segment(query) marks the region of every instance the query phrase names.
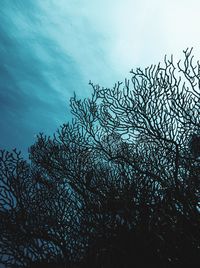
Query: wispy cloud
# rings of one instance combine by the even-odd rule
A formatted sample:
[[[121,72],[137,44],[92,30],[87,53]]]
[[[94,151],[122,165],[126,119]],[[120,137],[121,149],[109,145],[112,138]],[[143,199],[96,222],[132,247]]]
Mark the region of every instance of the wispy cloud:
[[[112,86],[116,80],[123,80],[131,68],[148,65],[162,60],[165,54],[181,55],[181,51],[187,47],[195,46],[195,54],[200,55],[199,36],[199,18],[198,13],[200,6],[199,1],[195,0],[186,1],[182,0],[160,0],[120,0],[116,1],[112,0],[93,1],[89,0],[30,0],[6,1],[2,0],[1,4],[0,17],[0,54],[1,58],[0,69],[0,147],[12,148],[16,147],[21,148],[25,153],[27,146],[34,142],[34,135],[40,131],[51,133],[63,122],[70,118],[68,102],[75,90],[80,97],[89,96],[91,88],[86,84],[91,80],[104,86]]]

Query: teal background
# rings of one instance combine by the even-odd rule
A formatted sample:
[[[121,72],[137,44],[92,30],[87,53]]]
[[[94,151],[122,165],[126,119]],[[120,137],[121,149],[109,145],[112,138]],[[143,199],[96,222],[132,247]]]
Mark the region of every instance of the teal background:
[[[163,60],[164,56],[174,54],[177,59],[181,57],[182,50],[188,47],[194,47],[194,53],[198,59],[200,52],[199,41],[200,31],[199,1],[169,0],[160,1],[156,0],[149,1],[145,0],[105,0],[99,1],[93,0],[0,0],[0,148],[11,149],[16,147],[27,157],[27,149],[34,141],[37,133],[42,132],[52,134],[63,123],[71,119],[69,104],[69,100],[74,91],[81,98],[89,96],[92,90],[88,85],[89,79],[105,87],[111,87],[117,81],[123,81],[125,77],[130,77],[129,72],[132,68],[143,67]]]

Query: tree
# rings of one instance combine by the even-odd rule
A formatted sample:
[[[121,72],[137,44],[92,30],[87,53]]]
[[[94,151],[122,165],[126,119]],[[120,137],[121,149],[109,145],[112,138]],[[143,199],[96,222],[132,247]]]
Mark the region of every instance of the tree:
[[[79,267],[127,267],[153,265],[157,267],[181,267],[186,264],[195,266],[199,261],[200,239],[200,199],[200,158],[199,150],[200,128],[200,64],[194,65],[191,50],[186,50],[184,61],[175,65],[173,59],[165,59],[163,67],[161,64],[131,71],[132,79],[115,85],[112,89],[100,87],[91,83],[93,91],[91,98],[79,100],[75,96],[70,100],[73,117],[72,123],[64,124],[52,138],[42,134],[38,135],[37,140],[30,148],[30,162],[24,161],[16,151],[12,153],[1,151],[0,165],[1,182],[0,187],[1,239],[0,246],[1,260],[9,267],[30,267],[34,264],[59,265],[70,268],[75,264]]]

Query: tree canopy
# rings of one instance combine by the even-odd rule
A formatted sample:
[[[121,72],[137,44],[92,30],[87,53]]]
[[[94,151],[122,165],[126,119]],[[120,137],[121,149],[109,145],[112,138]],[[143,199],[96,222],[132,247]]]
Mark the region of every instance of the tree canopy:
[[[186,264],[193,267],[200,262],[200,105],[200,64],[194,62],[192,51],[187,49],[184,53],[184,59],[176,64],[173,59],[166,58],[162,64],[152,65],[143,70],[139,68],[131,71],[132,78],[123,83],[117,82],[113,88],[103,88],[90,82],[93,91],[90,98],[79,100],[75,95],[71,99],[72,122],[63,124],[52,137],[39,134],[35,143],[29,149],[29,161],[24,160],[18,151],[9,152],[0,150],[0,263],[4,263],[7,267],[57,267],[144,267],[148,265],[156,267],[181,267]]]

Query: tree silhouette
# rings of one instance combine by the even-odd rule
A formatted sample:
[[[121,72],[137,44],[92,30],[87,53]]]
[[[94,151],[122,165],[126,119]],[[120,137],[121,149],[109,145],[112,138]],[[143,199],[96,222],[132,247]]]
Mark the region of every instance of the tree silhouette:
[[[36,143],[29,148],[30,159],[26,162],[16,150],[12,152],[0,151],[0,261],[8,267],[120,267],[145,267],[149,265],[156,267],[182,267],[186,264],[195,267],[199,264],[200,248],[200,149],[200,63],[194,64],[191,50],[185,50],[184,60],[175,65],[173,58],[164,60],[164,64],[153,65],[143,70],[139,68],[131,72],[132,78],[124,83],[118,83],[111,89],[90,83],[93,90],[91,98],[80,100],[75,97],[71,98],[72,122],[64,124],[51,138],[39,133]]]

